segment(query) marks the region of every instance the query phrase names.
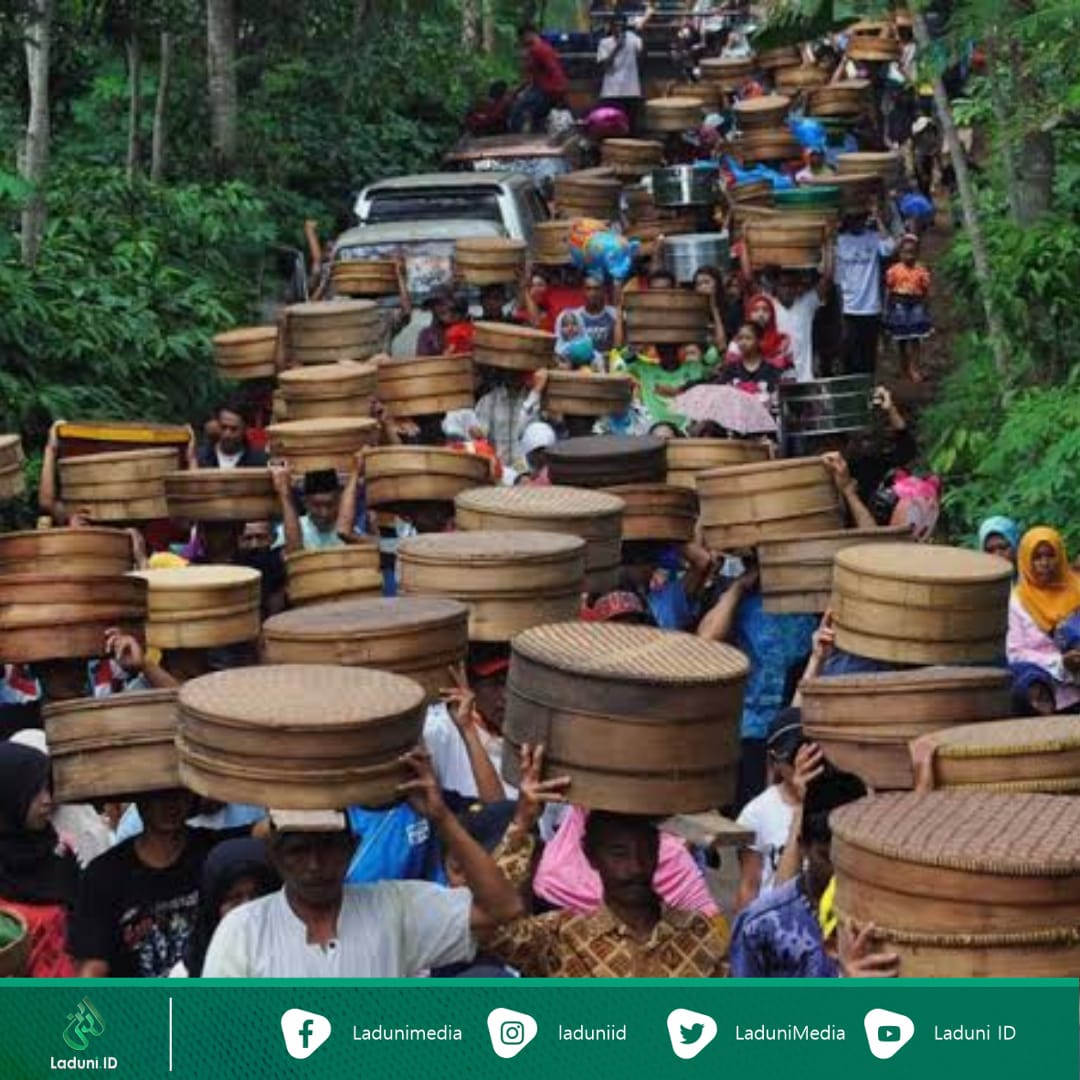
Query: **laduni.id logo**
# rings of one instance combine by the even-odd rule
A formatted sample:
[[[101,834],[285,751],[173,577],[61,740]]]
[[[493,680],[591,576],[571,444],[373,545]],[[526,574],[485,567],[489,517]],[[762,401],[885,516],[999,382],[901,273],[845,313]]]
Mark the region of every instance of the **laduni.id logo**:
[[[295,1059],[302,1060],[308,1058],[327,1041],[331,1033],[331,1022],[324,1016],[295,1008],[286,1011],[281,1018],[281,1028],[287,1052]]]

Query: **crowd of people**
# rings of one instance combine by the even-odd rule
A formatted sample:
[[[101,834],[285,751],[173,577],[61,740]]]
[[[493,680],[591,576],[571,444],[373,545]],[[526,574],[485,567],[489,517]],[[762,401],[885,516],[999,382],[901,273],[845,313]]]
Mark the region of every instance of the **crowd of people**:
[[[127,805],[54,805],[40,707],[49,702],[178,686],[186,674],[129,635],[111,631],[96,658],[4,666],[0,698],[0,907],[16,911],[31,928],[28,974],[40,977],[338,977],[375,976],[812,977],[897,975],[900,961],[874,941],[873,927],[839,923],[833,905],[829,813],[867,793],[860,779],[835,768],[803,733],[796,689],[800,678],[860,669],[859,660],[836,649],[829,616],[777,614],[764,609],[754,550],[710,551],[699,535],[686,545],[626,542],[618,588],[583,597],[582,619],[649,625],[733,644],[749,659],[736,790],[725,810],[753,839],[737,851],[737,879],[726,894],[714,886],[724,852],[718,844],[688,845],[651,817],[593,811],[577,804],[568,778],[545,776],[543,746],[524,746],[516,789],[501,778],[509,646],[472,645],[466,670],[449,671],[443,699],[427,708],[423,746],[402,759],[411,774],[394,806],[307,814],[207,803],[184,791],[147,792]],[[867,214],[847,215],[820,271],[754,273],[744,257],[730,269],[700,267],[687,287],[709,295],[709,340],[673,345],[632,340],[624,314],[628,292],[680,288],[664,261],[662,239],[626,282],[530,267],[513,298],[497,285],[479,295],[482,320],[518,322],[553,333],[556,362],[569,369],[629,373],[637,390],[628,411],[585,423],[544,411],[545,376],[482,369],[475,407],[418,422],[398,420],[376,402],[382,443],[454,446],[489,458],[494,483],[548,486],[547,450],[559,441],[580,434],[657,435],[665,439],[738,434],[679,412],[678,395],[703,385],[732,386],[774,407],[779,383],[843,372],[876,373],[881,325],[901,346],[905,374],[918,378],[930,280],[901,197]],[[346,546],[378,535],[387,596],[396,593],[396,544],[405,536],[453,528],[453,505],[432,504],[394,515],[377,514],[364,504],[365,453],[344,478],[331,469],[294,477],[287,462],[270,461],[249,401],[224,402],[188,449],[195,469],[271,468],[279,509],[276,520],[248,522],[225,537],[179,523],[132,531],[133,559],[141,567],[231,562],[261,571],[264,615],[284,609],[284,554]],[[1057,533],[991,517],[978,538],[981,549],[1016,563],[1008,646],[1021,705],[1031,714],[1080,708],[1080,584]],[[927,539],[937,514],[903,485],[918,452],[908,421],[883,385],[875,393],[875,427],[820,446],[850,526],[917,523]],[[633,27],[618,18],[597,46],[605,102],[621,105],[633,125],[642,94],[640,33],[652,15],[649,8]],[[522,30],[529,84],[497,122],[540,125],[567,89],[557,54],[533,27]],[[466,298],[448,290],[434,293],[417,349],[421,356],[471,352],[475,321]],[[53,524],[79,528],[89,521],[58,483],[58,424],[45,447],[38,503]],[[671,44],[693,60],[702,45],[737,53],[743,39],[694,25]],[[826,155],[814,150],[796,168],[814,173],[830,168]],[[229,654],[211,657],[216,668],[252,661]],[[391,330],[399,333],[413,313],[407,299]],[[843,334],[831,334],[827,309],[843,323]]]

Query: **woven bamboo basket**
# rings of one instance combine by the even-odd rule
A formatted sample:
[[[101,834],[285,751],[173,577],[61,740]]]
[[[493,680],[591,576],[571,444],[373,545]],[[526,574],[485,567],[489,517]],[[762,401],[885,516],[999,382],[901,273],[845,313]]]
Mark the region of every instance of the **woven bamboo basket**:
[[[578,805],[619,812],[665,814],[700,811],[722,805],[733,796],[738,752],[738,728],[748,664],[744,656],[733,648],[685,634],[646,627],[578,622],[538,627],[514,639],[507,693],[503,776],[512,783],[520,782],[518,749],[524,743],[544,745],[546,772],[571,777],[570,798]]]
[[[279,377],[279,385],[289,420],[359,417],[371,416],[372,400],[377,392],[377,364],[342,361],[336,363],[297,368],[282,373]]]
[[[614,221],[618,217],[621,186],[613,171],[609,170],[610,175],[599,175],[585,170],[556,176],[554,183],[554,202],[558,216],[565,219],[590,218],[606,222]]]
[[[168,509],[165,497],[164,477],[176,468],[177,457],[172,449],[140,449],[60,459],[59,466],[62,497],[69,508],[85,509],[93,521],[141,521],[167,517]]]
[[[367,454],[365,472],[367,505],[388,510],[420,502],[439,502],[452,503],[459,493],[483,485],[491,484],[492,479],[490,459],[480,455],[451,449],[417,446],[389,446],[372,450]]]
[[[904,167],[901,155],[895,150],[885,152],[852,152],[839,155],[837,159],[837,165],[840,176],[851,175],[875,175],[880,177],[883,183],[890,187],[896,186],[902,177]]]
[[[59,528],[0,534],[0,575],[21,574],[120,575],[133,568],[132,538],[126,531],[106,528]]]
[[[391,599],[374,598],[306,607],[269,618],[263,626],[264,662],[275,664],[328,664],[379,669],[408,676],[423,686],[430,700],[436,700],[442,690],[453,684],[449,668],[465,662],[468,649],[468,608],[451,599],[412,597],[398,597]]]
[[[685,488],[697,493],[696,478],[698,474],[715,468],[764,462],[771,459],[771,447],[767,442],[736,439],[706,438],[679,438],[668,441],[666,449],[667,473],[665,482],[669,485]]]
[[[154,690],[123,693],[98,699],[86,698],[48,705],[44,711],[44,724],[51,763],[55,800],[73,803],[128,797],[141,793],[181,788],[175,742],[178,725],[177,690]]]
[[[547,449],[546,455],[551,479],[554,484],[590,488],[608,488],[619,484],[663,482],[666,470],[666,442],[656,437],[589,436],[560,441]]]
[[[557,266],[568,265],[571,261],[569,238],[571,222],[567,220],[553,220],[555,221],[539,222],[534,226],[532,256],[533,262],[538,265],[549,266]]]
[[[871,103],[871,83],[867,80],[856,79],[844,81],[812,89],[807,93],[808,113],[813,116],[823,116],[858,117]]]
[[[974,664],[998,662],[1004,655],[1012,568],[997,557],[958,548],[940,546],[878,544],[847,549],[836,554],[833,603],[839,647],[854,654],[891,663],[912,664]]]
[[[769,128],[756,128],[742,133],[733,140],[734,152],[745,162],[792,161],[801,155],[801,147],[797,140],[785,126],[778,126]]]
[[[594,593],[605,592],[617,587],[621,558],[623,501],[616,496],[594,490],[553,485],[549,487],[482,488],[464,492],[455,499],[455,518],[458,529],[465,532],[490,531],[525,531],[558,533],[579,537],[585,541],[586,592]]]
[[[817,65],[804,64],[799,66],[786,67],[775,72],[774,79],[777,90],[786,93],[812,89],[826,85],[830,79],[827,71]]]
[[[13,909],[0,906],[0,932],[5,943],[0,948],[0,978],[20,978],[26,975],[31,949],[31,933],[25,918],[21,913]]]
[[[804,183],[810,187],[816,186],[839,187],[841,192],[841,207],[845,210],[859,212],[866,210],[871,202],[879,196],[882,190],[882,176],[872,173],[838,173],[823,177],[808,177]]]
[[[163,650],[215,648],[257,640],[260,627],[261,574],[248,567],[216,565],[193,565],[180,568],[158,569],[132,572],[129,577],[145,581],[148,587],[147,644]]]
[[[115,627],[126,633],[141,636],[147,609],[147,586],[127,575],[51,574],[7,574],[0,576],[0,663],[32,663],[50,660],[95,658],[102,655],[106,630]]]
[[[473,361],[471,357],[454,355],[383,360],[379,363],[378,380],[378,396],[392,416],[399,418],[409,418],[439,414],[462,408],[472,408],[475,402]]]
[[[623,414],[630,406],[633,398],[634,384],[631,377],[624,375],[607,375],[584,371],[551,370],[548,374],[548,379],[543,396],[543,406],[545,411],[552,414],[568,416],[599,417],[611,414]]]
[[[891,23],[880,23],[880,29],[876,32],[850,33],[846,54],[849,59],[858,62],[891,63],[900,60],[903,46],[895,34]]]
[[[287,554],[285,558],[287,599],[290,606],[295,608],[313,604],[321,604],[381,596],[383,587],[378,545],[373,539],[337,548],[299,551]]]
[[[756,62],[753,57],[744,59],[704,58],[700,63],[701,78],[706,82],[717,85],[727,92],[737,90],[755,74]]]
[[[286,459],[296,474],[332,469],[340,473],[348,473],[353,469],[356,455],[363,447],[376,445],[379,435],[379,423],[370,417],[335,418],[292,420],[272,425],[267,429],[272,455]]]
[[[1070,715],[998,720],[982,724],[964,725],[940,732],[931,739],[932,753],[928,778],[933,787],[969,791],[1032,792],[1073,795],[1080,791],[1080,718]]]
[[[634,342],[654,344],[665,343],[686,344],[692,342],[704,343],[708,338],[710,323],[709,296],[694,291],[675,289],[651,289],[628,292],[623,296],[628,332]]]
[[[12,434],[0,434],[0,502],[20,497],[26,491],[25,476],[23,471],[24,457],[20,436]]]
[[[821,459],[814,457],[718,468],[699,474],[696,481],[706,544],[715,551],[727,551],[754,546],[765,540],[839,529],[844,525],[833,479]]]
[[[612,169],[618,177],[639,177],[644,176],[663,163],[663,144],[653,140],[617,138],[605,140],[601,145],[601,156],[604,165]]]
[[[192,470],[170,473],[164,478],[169,517],[176,519],[211,522],[242,522],[267,520],[278,514],[278,506],[269,469],[264,467]]]
[[[723,107],[725,95],[723,90],[718,84],[699,81],[682,83],[676,82],[668,85],[664,96],[682,98],[700,98],[704,105],[706,113],[718,111]]]
[[[765,130],[772,130],[782,125],[790,109],[792,103],[789,97],[777,94],[745,99],[734,104],[733,109],[737,125],[742,132]]]
[[[393,260],[355,260],[335,262],[331,268],[331,280],[334,290],[338,295],[356,297],[373,297],[392,296],[398,293],[398,282],[397,269]]]
[[[456,275],[467,284],[478,286],[507,283],[516,283],[520,280],[525,264],[527,245],[523,240],[496,238],[471,238],[459,239],[455,244],[454,262]]]
[[[220,672],[185,683],[179,694],[180,730],[178,741],[181,780],[193,791],[216,800],[293,809],[342,809],[351,805],[382,805],[398,798],[397,786],[410,776],[398,759],[420,739],[425,711],[425,692],[413,679],[385,672],[324,665],[271,665]]]
[[[822,613],[829,607],[832,592],[834,559],[837,552],[851,546],[879,543],[896,543],[914,540],[909,526],[848,529],[787,538],[780,537],[764,541],[757,547],[764,609],[776,613]]]
[[[374,300],[333,300],[292,305],[286,309],[286,340],[288,358],[301,364],[317,364],[348,360],[366,360],[381,349],[386,334],[382,314]]]
[[[433,534],[403,540],[398,547],[399,589],[402,595],[450,597],[468,605],[470,641],[507,641],[532,626],[577,618],[584,584],[586,543],[581,538],[535,531],[494,531]]]
[[[701,123],[704,113],[704,100],[699,97],[667,97],[647,101],[645,107],[645,126],[649,131],[662,133],[679,132],[697,128]]]
[[[753,205],[771,206],[773,201],[773,186],[769,180],[758,180],[737,184],[728,189],[728,194],[731,200],[736,206]]]
[[[276,373],[275,359],[278,339],[278,328],[274,326],[261,326],[236,329],[216,335],[213,339],[215,365],[223,378],[235,381],[243,381],[256,379],[273,378]]]
[[[881,948],[899,953],[903,977],[1076,977],[1080,956],[1080,800],[1036,794],[931,792],[882,794],[838,809],[831,817],[837,916],[865,925],[872,922]]]
[[[676,543],[682,544],[693,541],[698,512],[696,495],[685,488],[663,484],[634,484],[611,487],[610,492],[624,501],[623,522],[623,540],[628,541],[642,541]]]
[[[493,322],[479,321],[474,324],[473,358],[476,365],[514,371],[534,371],[553,366],[556,335],[527,327]]]
[[[872,788],[880,790],[910,789],[914,781],[909,743],[916,738],[955,727],[992,721],[1009,715],[1011,707],[1011,680],[1006,670],[990,668],[934,667],[901,671],[838,676],[805,680],[801,686],[804,735],[821,745],[828,759],[839,768],[856,773]]]
[[[815,224],[792,224],[786,215],[770,221],[762,221],[749,224],[745,227],[744,232],[751,265],[758,269],[773,266],[789,268],[814,268],[821,264],[826,235],[825,227]]]

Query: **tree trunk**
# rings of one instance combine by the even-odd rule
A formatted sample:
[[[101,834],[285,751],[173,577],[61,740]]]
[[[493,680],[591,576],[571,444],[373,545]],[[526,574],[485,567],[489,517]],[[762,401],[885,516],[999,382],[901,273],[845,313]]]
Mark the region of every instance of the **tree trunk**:
[[[207,0],[207,23],[209,94],[211,114],[211,142],[216,170],[223,175],[231,173],[235,165],[237,154],[238,101],[236,71],[236,29],[234,0]]]
[[[1056,159],[1053,132],[1037,130],[1025,134],[1021,140],[1018,167],[1018,174],[1016,219],[1021,226],[1030,225],[1051,210],[1055,179]]]
[[[1006,76],[1008,64],[999,39],[995,38],[988,43],[988,52],[991,62],[989,77],[990,94],[998,136],[997,150],[1001,161],[1004,183],[1011,216],[1014,221],[1019,221],[1020,209],[1019,179],[1017,169],[1014,141],[1010,127],[1008,111],[1008,92],[1002,81]]]
[[[139,166],[141,155],[141,114],[142,55],[136,27],[132,32],[126,46],[127,50],[129,90],[128,139],[126,166],[128,180],[132,181]]]
[[[19,174],[32,185],[32,192],[22,212],[21,227],[21,255],[24,266],[33,267],[37,261],[45,225],[46,211],[44,185],[49,156],[50,128],[49,78],[52,10],[51,0],[28,0],[25,45],[30,105],[25,139],[19,155]]]
[[[478,34],[480,18],[478,7],[482,0],[462,0],[461,6],[462,16],[462,44],[467,49],[475,49],[478,43],[479,33]]]
[[[495,0],[483,0],[482,31],[482,46],[485,54],[490,55],[496,50],[496,23],[494,7]]]
[[[151,171],[150,176],[152,183],[159,183],[164,179],[167,139],[167,100],[171,75],[172,49],[172,33],[168,30],[162,30],[160,36],[160,53],[158,82],[153,121]]]
[[[933,78],[933,93],[936,112],[955,173],[964,222],[970,238],[975,272],[988,329],[996,370],[1003,379],[1008,377],[1008,358],[1004,328],[992,301],[991,286],[992,273],[977,208],[976,199],[963,148],[960,142],[941,74],[935,70]],[[931,54],[931,40],[923,15],[917,10],[914,16],[914,34],[918,47],[925,57]]]

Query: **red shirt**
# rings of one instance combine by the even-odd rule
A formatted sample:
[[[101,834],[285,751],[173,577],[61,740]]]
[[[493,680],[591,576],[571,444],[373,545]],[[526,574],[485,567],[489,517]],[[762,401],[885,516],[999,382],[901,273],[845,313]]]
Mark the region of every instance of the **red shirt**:
[[[524,59],[525,73],[528,79],[550,97],[559,97],[565,94],[569,86],[569,82],[556,51],[550,44],[537,36],[525,51]]]

